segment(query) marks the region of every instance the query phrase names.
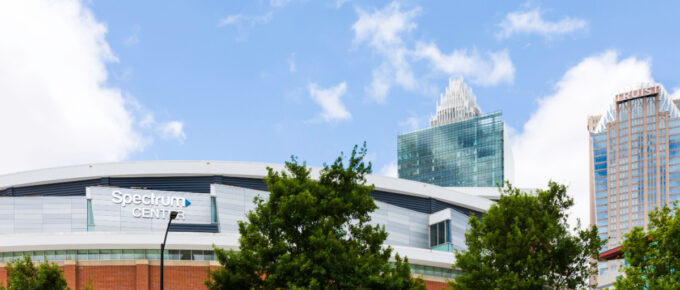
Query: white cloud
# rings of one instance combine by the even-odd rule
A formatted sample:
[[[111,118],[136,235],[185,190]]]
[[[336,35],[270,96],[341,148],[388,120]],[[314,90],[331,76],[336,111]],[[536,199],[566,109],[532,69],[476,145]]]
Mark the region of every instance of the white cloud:
[[[529,11],[518,11],[507,14],[505,19],[499,24],[501,30],[496,36],[501,39],[508,38],[516,34],[537,34],[548,37],[558,35],[570,33],[579,30],[586,30],[588,27],[588,22],[582,19],[567,17],[555,22],[544,20],[540,10],[537,8]]]
[[[402,10],[400,3],[392,2],[380,10],[366,11],[356,7],[358,19],[351,27],[355,34],[354,45],[365,44],[383,58],[383,62],[372,71],[373,78],[370,85],[365,90],[376,102],[384,102],[388,93],[392,86],[397,85],[408,90],[429,90],[422,80],[418,80],[411,67],[413,63],[419,60],[428,60],[436,72],[466,76],[474,83],[481,85],[496,85],[503,82],[512,83],[514,76],[514,68],[507,52],[503,51],[486,54],[490,60],[486,60],[475,51],[468,53],[464,50],[455,50],[450,54],[443,54],[435,43],[425,44],[421,42],[411,43],[404,42],[404,35],[416,29],[417,25],[414,20],[421,12],[420,6],[409,10]]]
[[[82,6],[80,1],[0,1],[0,34],[3,38],[0,48],[0,106],[0,130],[3,140],[0,144],[0,173],[4,173],[38,168],[90,162],[115,161],[126,159],[130,154],[143,148],[143,138],[133,128],[134,120],[117,88],[104,87],[107,78],[106,63],[117,61],[105,39],[106,27],[95,19],[90,10]]]
[[[374,10],[371,14],[357,7],[356,9],[359,19],[353,24],[352,28],[355,33],[354,44],[360,44],[364,43],[384,57],[384,62],[373,71],[373,79],[371,85],[365,89],[377,102],[383,102],[391,86],[396,83],[407,89],[415,89],[417,83],[411,69],[410,64],[407,59],[409,52],[400,34],[416,29],[417,25],[413,20],[421,11],[419,7],[406,11],[402,11],[399,2],[393,2],[381,10]]]
[[[440,71],[452,75],[465,75],[469,77],[472,82],[482,85],[494,85],[503,82],[509,83],[513,82],[515,70],[507,50],[493,53],[486,53],[490,60],[483,59],[475,49],[469,53],[465,50],[455,50],[449,54],[443,54],[435,44],[431,43],[427,44],[419,42],[414,53],[418,57],[428,59],[433,66]]]
[[[118,61],[106,41],[106,26],[98,22],[90,10],[77,0],[61,0],[55,1],[27,0],[23,1],[0,1],[0,34],[3,38],[0,49],[0,126],[3,141],[0,145],[0,174],[40,168],[97,162],[113,162],[127,159],[135,152],[142,150],[152,142],[153,129],[146,129],[143,125],[148,116],[142,113],[145,109],[131,97],[124,96],[120,89],[106,85],[107,77],[106,63]],[[154,118],[149,111],[149,118]]]
[[[614,93],[633,84],[652,81],[650,69],[651,65],[650,60],[642,60],[632,57],[621,60],[616,51],[608,51],[602,54],[589,57],[567,71],[556,85],[553,93],[539,100],[537,109],[511,141],[516,169],[516,184],[521,187],[536,187],[545,188],[549,179],[567,184],[569,193],[574,197],[576,202],[570,222],[575,225],[575,218],[580,218],[584,225],[589,223],[589,166],[588,133],[586,128],[587,116],[603,114],[611,101]]]
[[[310,83],[308,86],[309,93],[313,100],[319,104],[322,108],[321,117],[327,122],[345,120],[351,119],[351,113],[347,111],[343,103],[341,102],[340,97],[345,94],[347,86],[345,81],[334,87],[328,88],[322,88],[314,83]]]
[[[243,25],[253,27],[259,24],[265,24],[269,22],[273,19],[273,15],[272,11],[262,15],[253,15],[255,16],[249,15],[240,14],[228,15],[227,17],[220,19],[217,26],[219,27],[223,27],[232,25],[241,26]]]
[[[165,139],[174,139],[182,142],[186,139],[186,135],[183,129],[183,123],[178,121],[171,121],[162,124],[158,127],[160,132],[160,136]]]
[[[229,15],[223,18],[218,21],[217,27],[223,27],[232,26],[236,27],[237,33],[236,37],[236,41],[246,41],[249,33],[251,29],[258,25],[269,23],[273,18],[273,13],[271,11],[261,15],[251,15],[237,14]]]
[[[385,165],[380,169],[378,174],[380,175],[397,178],[398,176],[398,166],[396,162],[396,161],[389,162],[391,163]]]
[[[125,39],[124,44],[129,47],[134,46],[138,44],[140,40],[139,39],[139,32],[141,31],[141,27],[138,25],[134,25],[132,29],[132,31],[130,35]]]

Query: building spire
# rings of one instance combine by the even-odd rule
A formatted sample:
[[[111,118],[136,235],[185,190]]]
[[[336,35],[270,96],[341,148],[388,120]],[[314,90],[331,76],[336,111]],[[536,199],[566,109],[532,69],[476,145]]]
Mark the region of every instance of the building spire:
[[[481,111],[477,104],[475,95],[473,94],[472,89],[465,84],[461,76],[457,79],[449,78],[449,85],[446,89],[445,94],[440,94],[440,101],[438,102],[435,115],[431,117],[430,126],[432,127],[481,115]]]

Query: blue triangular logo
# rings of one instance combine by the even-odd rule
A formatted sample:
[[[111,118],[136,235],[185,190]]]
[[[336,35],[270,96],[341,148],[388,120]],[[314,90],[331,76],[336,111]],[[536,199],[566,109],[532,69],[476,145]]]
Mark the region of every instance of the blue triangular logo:
[[[185,199],[185,207],[188,207],[191,203],[189,200]]]

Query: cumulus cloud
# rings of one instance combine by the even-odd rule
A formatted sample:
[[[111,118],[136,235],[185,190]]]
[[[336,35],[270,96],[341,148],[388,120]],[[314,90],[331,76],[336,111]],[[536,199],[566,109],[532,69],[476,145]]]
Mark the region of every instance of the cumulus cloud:
[[[346,82],[342,82],[336,86],[328,88],[323,88],[314,83],[310,83],[308,86],[309,93],[313,100],[321,106],[322,110],[320,114],[324,121],[328,122],[352,119],[351,118],[351,113],[347,111],[344,105],[340,99],[341,96],[345,94],[347,87]]]
[[[398,176],[398,166],[396,161],[393,161],[388,164],[384,165],[380,170],[378,174],[380,175],[397,178]]]
[[[474,83],[480,85],[495,85],[505,82],[512,83],[514,76],[514,68],[507,51],[485,53],[488,60],[475,51],[469,53],[465,50],[455,50],[449,54],[443,53],[435,43],[407,43],[404,39],[404,35],[418,28],[415,18],[421,14],[421,7],[416,7],[409,10],[403,10],[399,2],[392,2],[383,8],[366,11],[357,7],[358,20],[352,26],[355,36],[353,41],[355,45],[365,44],[382,57],[383,62],[373,70],[371,84],[366,87],[366,91],[376,102],[384,102],[389,91],[395,84],[407,90],[426,89],[421,85],[411,67],[414,62],[421,60],[428,61],[436,72],[448,74],[454,74],[468,77]]]
[[[612,100],[614,93],[633,84],[652,81],[650,61],[632,57],[621,59],[616,51],[608,51],[601,54],[588,57],[572,68],[568,69],[556,85],[553,92],[538,101],[538,107],[521,129],[511,140],[516,169],[516,184],[521,187],[545,187],[550,179],[569,185],[568,191],[575,199],[576,203],[570,221],[573,225],[578,217],[585,224],[589,224],[589,163],[588,134],[586,126],[588,116],[603,114]]]
[[[6,173],[41,168],[93,162],[110,162],[124,160],[150,143],[150,138],[139,124],[136,106],[141,105],[128,102],[118,87],[106,87],[107,76],[106,63],[118,61],[105,40],[106,26],[96,20],[92,12],[79,1],[73,0],[47,1],[39,0],[0,1],[0,34],[3,38],[0,48],[0,109],[0,131],[3,137],[0,143],[0,173]]]
[[[443,54],[435,44],[431,43],[427,44],[420,42],[416,45],[415,56],[426,59],[438,70],[453,75],[465,75],[470,78],[472,82],[482,85],[492,85],[504,82],[512,82],[514,76],[515,70],[507,50],[487,53],[489,60],[482,58],[476,50],[469,52],[465,49],[459,50],[455,50],[449,54]]]
[[[588,27],[588,22],[582,19],[565,17],[558,21],[548,21],[543,19],[542,12],[537,8],[527,11],[518,11],[507,14],[505,19],[499,24],[501,30],[496,36],[500,39],[508,38],[516,34],[536,34],[548,37],[570,33],[579,30],[586,30]]]

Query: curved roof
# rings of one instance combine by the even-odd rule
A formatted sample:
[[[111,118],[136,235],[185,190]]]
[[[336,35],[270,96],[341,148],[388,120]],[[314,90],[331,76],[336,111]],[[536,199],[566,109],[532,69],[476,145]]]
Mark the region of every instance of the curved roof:
[[[138,161],[129,162],[89,164],[36,170],[0,175],[0,190],[7,188],[58,183],[106,177],[160,177],[220,175],[234,177],[261,179],[267,175],[267,166],[279,171],[285,168],[282,164],[247,162],[215,161]],[[485,198],[471,195],[452,189],[408,180],[376,175],[367,175],[367,184],[374,184],[376,190],[390,192],[410,196],[430,198],[480,212],[486,212],[493,202]],[[320,167],[310,167],[312,178],[318,178]]]

